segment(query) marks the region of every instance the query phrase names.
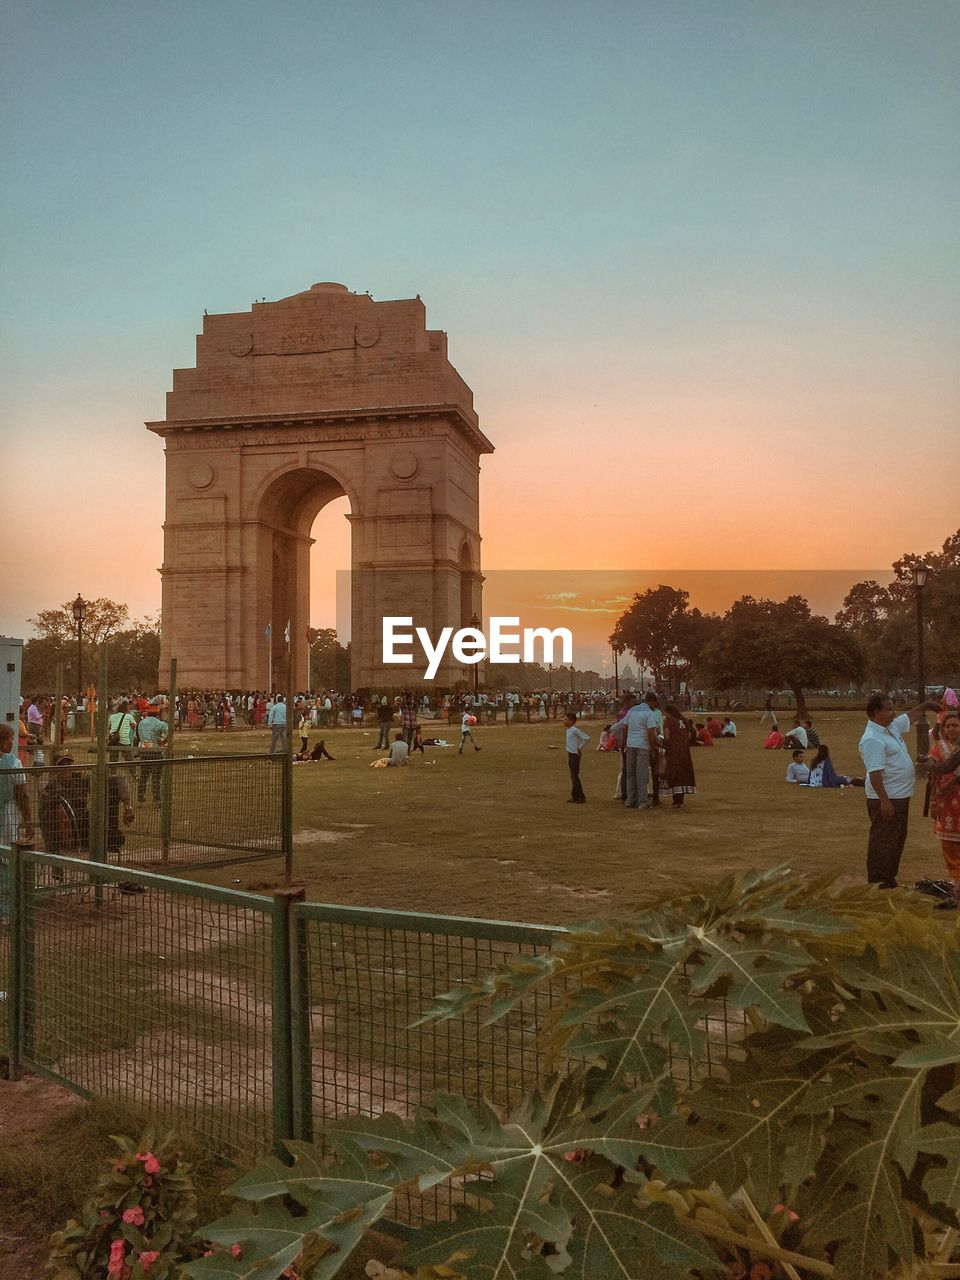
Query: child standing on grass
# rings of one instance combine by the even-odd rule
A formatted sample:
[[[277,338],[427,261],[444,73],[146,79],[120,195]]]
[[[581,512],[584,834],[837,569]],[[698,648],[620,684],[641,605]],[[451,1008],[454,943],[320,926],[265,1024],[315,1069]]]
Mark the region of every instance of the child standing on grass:
[[[585,804],[585,796],[580,779],[581,752],[583,747],[589,740],[589,736],[577,726],[575,713],[571,711],[566,713],[563,721],[566,732],[566,745],[569,769],[572,785],[571,796],[567,803]]]

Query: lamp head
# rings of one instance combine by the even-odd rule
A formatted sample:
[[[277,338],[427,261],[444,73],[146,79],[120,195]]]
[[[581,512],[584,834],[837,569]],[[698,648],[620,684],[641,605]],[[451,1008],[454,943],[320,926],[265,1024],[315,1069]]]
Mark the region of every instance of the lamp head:
[[[919,590],[925,586],[929,570],[925,563],[921,562],[912,567],[913,578],[915,587]]]
[[[78,595],[72,605],[73,617],[76,622],[82,622],[86,615],[87,605],[78,592]]]

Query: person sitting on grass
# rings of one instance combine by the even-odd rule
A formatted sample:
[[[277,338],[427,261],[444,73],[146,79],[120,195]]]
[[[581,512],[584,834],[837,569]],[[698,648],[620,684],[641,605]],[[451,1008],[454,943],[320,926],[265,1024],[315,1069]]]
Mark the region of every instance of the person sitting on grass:
[[[696,722],[696,736],[701,746],[711,747],[714,745],[713,738],[707,726],[701,722]]]
[[[611,731],[611,725],[607,723],[604,727],[599,737],[597,751],[605,752],[616,751],[618,748],[617,738]]]
[[[801,723],[799,717],[795,717],[794,724],[785,736],[784,742],[784,746],[791,749],[799,748],[806,749],[809,745],[806,729]]]
[[[713,739],[722,736],[724,726],[716,715],[707,718],[706,729]]]
[[[780,731],[776,722],[774,722],[772,730],[768,735],[763,745],[765,749],[782,749],[785,744],[784,736]]]
[[[387,767],[407,766],[409,762],[409,749],[403,731],[398,731],[395,736],[395,740],[390,748],[386,763]]]
[[[821,743],[810,766],[810,774],[807,786],[818,788],[839,788],[845,786],[864,786],[863,779],[838,774],[835,769],[830,758],[829,748]]]
[[[725,717],[720,736],[724,738],[730,738],[735,739],[737,735],[737,727],[730,717]]]
[[[810,770],[804,762],[804,754],[802,750],[796,748],[792,753],[792,759],[787,768],[785,781],[791,783],[804,785],[808,783],[810,776]]]
[[[325,746],[325,740],[322,739],[309,751],[306,737],[301,739],[301,751],[293,757],[295,762],[317,762],[323,759],[331,761],[335,759],[327,750]]]

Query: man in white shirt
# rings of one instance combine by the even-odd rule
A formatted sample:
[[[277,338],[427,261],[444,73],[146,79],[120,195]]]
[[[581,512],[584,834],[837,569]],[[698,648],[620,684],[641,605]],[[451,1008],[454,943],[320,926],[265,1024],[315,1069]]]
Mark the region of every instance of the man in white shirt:
[[[915,787],[916,769],[902,735],[929,710],[938,711],[938,702],[927,702],[901,715],[897,715],[890,697],[875,692],[868,700],[866,708],[868,723],[858,745],[866,773],[865,788],[870,826],[867,850],[867,880],[884,888],[897,888],[897,875],[908,828],[909,803]]]
[[[806,749],[809,745],[807,733],[805,728],[800,722],[799,718],[795,718],[794,725],[785,736],[784,747],[792,749],[799,748]]]
[[[394,742],[390,747],[386,763],[388,767],[404,766],[409,764],[409,748],[404,736],[403,732],[398,732]]]
[[[810,776],[810,769],[805,765],[803,751],[798,749],[792,752],[792,761],[786,772],[786,782],[791,783],[806,784]]]
[[[721,737],[736,738],[737,734],[737,726],[729,716],[724,719]]]
[[[657,749],[658,722],[655,712],[658,700],[656,694],[649,692],[640,704],[632,694],[628,699],[628,709],[622,719],[613,726],[612,732],[625,739],[624,777],[626,784],[626,797],[625,806],[641,810],[649,809],[648,792],[648,775],[651,756]]]

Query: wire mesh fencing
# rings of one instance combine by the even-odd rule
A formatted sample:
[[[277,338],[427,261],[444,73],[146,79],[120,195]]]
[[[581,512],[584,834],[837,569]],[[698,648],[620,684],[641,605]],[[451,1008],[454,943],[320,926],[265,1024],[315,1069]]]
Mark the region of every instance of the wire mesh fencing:
[[[9,1023],[11,1014],[15,1014],[14,1004],[10,997],[11,983],[10,973],[11,953],[11,927],[12,911],[11,890],[11,854],[8,848],[0,846],[0,1053],[5,1057],[9,1056],[11,1040]]]
[[[23,851],[19,921],[19,1063],[88,1097],[124,1099],[207,1138],[219,1150],[234,1157],[268,1150],[275,1140],[274,947],[275,906],[271,899],[143,873],[116,870],[103,865]]]
[[[503,963],[542,955],[565,931],[556,928],[301,902],[302,891],[281,891],[270,897],[59,855],[0,847],[0,1040],[14,1065],[30,1068],[87,1096],[125,1099],[206,1137],[222,1152],[240,1160],[295,1136],[310,1140],[330,1118],[391,1113],[406,1120],[441,1091],[475,1104],[510,1105],[540,1080],[545,1066],[543,1034],[567,993],[563,978],[536,985],[503,1017],[488,1025],[489,1008],[478,1008],[450,1020],[417,1023],[438,995],[479,980]],[[701,1023],[707,1047],[696,1064],[668,1049],[670,1072],[682,1090],[740,1055],[746,1015],[718,999],[709,1001]],[[443,1216],[450,1208],[450,1188],[407,1199],[399,1219],[411,1224]]]
[[[284,851],[283,790],[284,760],[278,755],[259,755],[168,758],[159,753],[125,756],[120,753],[106,765],[104,781],[94,763],[79,763],[23,769],[17,775],[26,788],[36,825],[34,844],[41,851],[63,855],[90,855],[96,860],[132,867],[197,868],[279,855]],[[104,802],[103,821],[96,820],[101,796]]]

